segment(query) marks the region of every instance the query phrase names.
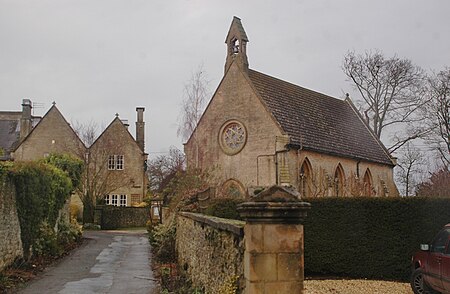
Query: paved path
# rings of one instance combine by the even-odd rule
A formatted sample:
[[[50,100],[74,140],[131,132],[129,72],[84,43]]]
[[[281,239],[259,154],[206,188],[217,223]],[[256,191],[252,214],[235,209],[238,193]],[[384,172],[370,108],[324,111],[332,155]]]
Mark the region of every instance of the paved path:
[[[148,238],[144,231],[88,231],[83,234],[86,239],[82,246],[55,266],[48,269],[39,277],[18,293],[25,294],[42,294],[46,293],[73,294],[102,293],[137,293],[141,294],[157,293],[157,285],[154,279],[149,263],[150,256]]]

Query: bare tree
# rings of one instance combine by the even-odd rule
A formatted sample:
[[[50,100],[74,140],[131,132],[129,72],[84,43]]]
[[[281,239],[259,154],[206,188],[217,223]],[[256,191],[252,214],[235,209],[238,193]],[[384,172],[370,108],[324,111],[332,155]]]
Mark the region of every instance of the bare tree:
[[[445,167],[441,169],[432,173],[430,173],[430,177],[427,181],[423,182],[418,185],[416,190],[417,192],[416,196],[435,197],[441,197],[450,198],[450,171]]]
[[[81,123],[78,121],[72,122],[72,127],[75,132],[81,140],[85,145],[86,147],[90,147],[98,136],[101,130],[105,129],[103,128],[100,129],[99,125],[92,120],[91,120],[87,123]]]
[[[378,138],[380,138],[384,130],[388,127],[401,124],[410,128],[400,136],[396,136],[394,144],[387,149],[392,153],[409,141],[418,138],[423,137],[429,130],[411,124],[421,119],[416,112],[425,104],[424,94],[424,83],[425,79],[424,72],[421,68],[415,65],[409,59],[401,59],[395,56],[387,59],[381,51],[374,52],[367,52],[363,55],[349,52],[345,55],[343,65],[343,70],[346,75],[360,95],[362,100],[359,105],[361,113]]]
[[[174,178],[177,172],[184,170],[185,162],[185,156],[180,150],[173,146],[170,146],[169,154],[158,156],[148,162],[148,167],[147,171],[149,178],[149,182],[150,190],[154,192],[162,192],[172,178]]]
[[[184,89],[182,106],[180,112],[180,123],[176,134],[181,137],[184,142],[188,140],[196,127],[200,119],[207,102],[210,94],[209,87],[209,82],[206,78],[206,75],[201,65],[192,75],[189,81],[185,86]]]
[[[429,89],[428,90],[430,100],[428,104],[427,103],[426,113],[432,133],[429,140],[435,150],[439,153],[441,161],[446,168],[450,167],[450,68],[446,68],[446,69],[436,74],[433,74],[428,80]]]
[[[421,165],[424,164],[424,157],[422,153],[409,142],[402,148],[402,155],[399,160],[397,165],[399,168],[397,171],[397,178],[399,183],[403,186],[404,192],[404,196],[408,197],[413,195],[413,190],[416,186],[418,174],[420,174],[421,169]]]
[[[111,170],[108,166],[111,154],[124,154],[125,147],[124,142],[110,133],[103,133],[102,138],[97,138],[98,125],[91,121],[85,125],[78,123],[74,124],[74,130],[86,145],[89,148],[80,148],[78,151],[78,157],[84,161],[85,169],[83,174],[81,183],[77,192],[83,203],[83,223],[93,222],[94,214],[94,210],[97,204],[108,194],[118,189],[133,184],[133,179],[115,170]]]

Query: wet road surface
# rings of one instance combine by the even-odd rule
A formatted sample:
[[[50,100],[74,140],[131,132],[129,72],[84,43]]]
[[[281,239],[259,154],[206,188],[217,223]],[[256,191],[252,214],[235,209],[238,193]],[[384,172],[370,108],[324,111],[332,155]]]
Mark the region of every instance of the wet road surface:
[[[150,265],[150,249],[146,232],[142,231],[87,231],[83,234],[86,239],[82,246],[62,261],[47,270],[18,293],[25,294],[48,293],[71,294],[104,293],[118,294],[125,293],[153,294],[159,292]]]

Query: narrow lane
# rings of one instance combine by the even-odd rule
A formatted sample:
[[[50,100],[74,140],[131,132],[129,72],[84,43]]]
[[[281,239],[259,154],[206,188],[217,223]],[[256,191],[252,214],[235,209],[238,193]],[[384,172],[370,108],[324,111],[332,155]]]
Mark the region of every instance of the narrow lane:
[[[86,239],[84,244],[61,262],[53,267],[46,270],[43,275],[31,283],[19,293],[25,294],[46,293],[72,294],[99,293],[140,293],[157,293],[157,285],[150,267],[150,248],[145,231],[89,231],[84,233]]]

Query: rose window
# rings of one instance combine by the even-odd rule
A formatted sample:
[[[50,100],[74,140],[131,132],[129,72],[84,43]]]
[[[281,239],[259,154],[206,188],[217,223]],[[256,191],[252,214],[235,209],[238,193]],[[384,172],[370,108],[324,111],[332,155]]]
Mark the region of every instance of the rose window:
[[[246,142],[246,131],[244,127],[240,122],[232,121],[222,127],[221,131],[220,144],[222,148],[226,153],[231,155],[239,152],[244,146]]]

